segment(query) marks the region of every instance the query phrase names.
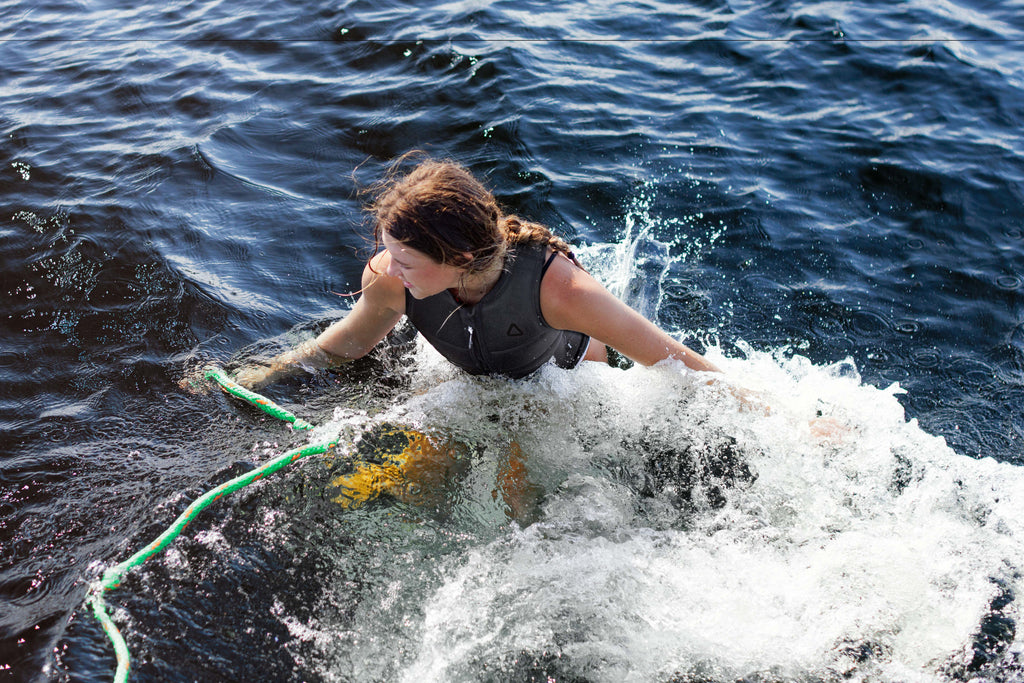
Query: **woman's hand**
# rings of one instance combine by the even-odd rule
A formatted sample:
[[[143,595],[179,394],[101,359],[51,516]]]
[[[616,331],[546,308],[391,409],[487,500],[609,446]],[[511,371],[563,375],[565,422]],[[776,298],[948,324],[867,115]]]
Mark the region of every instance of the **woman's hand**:
[[[235,372],[231,373],[231,378],[237,383],[248,390],[257,390],[282,378],[296,374],[305,369],[309,370],[329,367],[345,360],[332,355],[320,348],[315,339],[311,339],[296,347],[271,358],[251,358]],[[187,371],[185,375],[178,383],[183,390],[196,394],[205,394],[215,385],[206,378],[206,371],[212,368],[220,369],[220,365],[209,363]]]
[[[808,420],[810,435],[817,443],[835,445],[843,442],[853,430],[851,426],[834,417],[824,416],[819,410],[817,415],[812,419]],[[727,386],[727,390],[738,401],[740,412],[754,412],[767,416],[772,415],[772,408],[770,404],[770,397],[763,392],[756,392],[748,389],[731,386]],[[713,384],[714,380],[707,383]]]
[[[809,422],[811,435],[821,443],[833,444],[837,444],[841,442],[849,435],[852,430],[850,426],[832,417],[817,417]]]
[[[178,386],[183,390],[189,393],[197,395],[206,394],[214,385],[204,376],[209,368],[217,367],[210,363],[188,369],[185,374],[178,382]]]
[[[252,361],[241,367],[232,377],[235,382],[248,389],[255,390],[289,376],[297,374],[303,370],[313,370],[331,367],[347,360],[333,355],[323,350],[315,339],[310,339],[296,347],[269,359]]]
[[[290,373],[275,371],[275,363],[273,360],[265,364],[251,364],[244,366],[235,373],[231,378],[238,384],[250,390],[257,390]]]

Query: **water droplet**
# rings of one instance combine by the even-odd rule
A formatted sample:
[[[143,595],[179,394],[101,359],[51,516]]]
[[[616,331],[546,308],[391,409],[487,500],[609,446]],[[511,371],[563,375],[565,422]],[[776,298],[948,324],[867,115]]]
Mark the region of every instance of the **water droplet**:
[[[940,357],[937,351],[930,349],[923,349],[913,353],[912,358],[913,362],[919,366],[929,368],[936,367],[939,363]]]
[[[1022,281],[1020,277],[1012,275],[1004,275],[997,278],[996,281],[997,286],[1006,290],[1015,290],[1021,287]]]
[[[881,335],[883,331],[890,327],[889,323],[882,315],[866,309],[862,309],[854,312],[850,323],[853,331],[858,335],[868,337],[873,337]]]
[[[892,381],[899,381],[904,380],[910,376],[910,372],[904,367],[900,365],[888,367],[882,370],[881,375],[886,379]]]
[[[882,364],[888,362],[891,357],[889,353],[883,350],[872,350],[867,355],[867,359],[874,364]]]
[[[913,334],[917,332],[921,329],[921,325],[917,321],[911,320],[902,320],[897,323],[896,326],[897,331],[904,334]]]

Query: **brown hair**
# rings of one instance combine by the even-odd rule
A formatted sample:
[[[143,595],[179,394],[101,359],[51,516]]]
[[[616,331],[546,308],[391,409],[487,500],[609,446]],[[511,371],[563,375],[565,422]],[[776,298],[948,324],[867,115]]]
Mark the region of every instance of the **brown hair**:
[[[578,265],[569,245],[544,226],[503,213],[492,193],[465,168],[455,162],[426,159],[402,177],[397,169],[413,155],[407,154],[397,160],[386,177],[376,188],[377,195],[368,208],[374,219],[374,254],[381,249],[383,233],[441,263],[463,268],[470,273],[484,271],[496,261],[503,260],[508,246],[523,244],[543,244],[563,253]]]

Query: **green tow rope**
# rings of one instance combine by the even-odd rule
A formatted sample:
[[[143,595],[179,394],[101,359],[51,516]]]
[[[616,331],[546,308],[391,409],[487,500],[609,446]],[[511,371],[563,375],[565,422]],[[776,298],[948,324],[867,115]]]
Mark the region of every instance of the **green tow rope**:
[[[126,643],[107,611],[103,594],[118,587],[127,573],[167,547],[202,510],[223,496],[228,495],[309,455],[322,454],[336,447],[337,440],[291,450],[247,473],[234,478],[218,486],[195,500],[164,532],[148,545],[123,562],[107,569],[99,582],[93,584],[87,602],[113,645],[117,660],[117,668],[114,679],[115,683],[123,683],[127,681],[130,666],[130,654]],[[204,377],[215,381],[229,393],[251,403],[271,415],[290,423],[294,429],[312,429],[313,425],[301,419],[262,396],[246,389],[234,382],[219,370],[208,370]]]
[[[215,381],[227,392],[258,407],[268,414],[292,424],[293,429],[308,430],[314,426],[298,417],[259,394],[245,388],[233,381],[223,371],[216,369],[210,369],[205,374],[205,378]]]

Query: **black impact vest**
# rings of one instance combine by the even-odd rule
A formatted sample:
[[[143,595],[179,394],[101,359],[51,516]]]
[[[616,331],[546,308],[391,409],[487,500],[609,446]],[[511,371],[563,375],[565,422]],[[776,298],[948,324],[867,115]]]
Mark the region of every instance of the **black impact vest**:
[[[419,333],[450,362],[472,374],[496,374],[518,379],[531,374],[552,358],[560,368],[574,368],[586,353],[590,337],[578,332],[554,329],[543,319],[540,303],[540,283],[550,261],[545,261],[545,245],[524,245],[508,249],[504,269],[494,287],[475,305],[460,305],[449,290],[418,300],[405,290],[405,314]]]

